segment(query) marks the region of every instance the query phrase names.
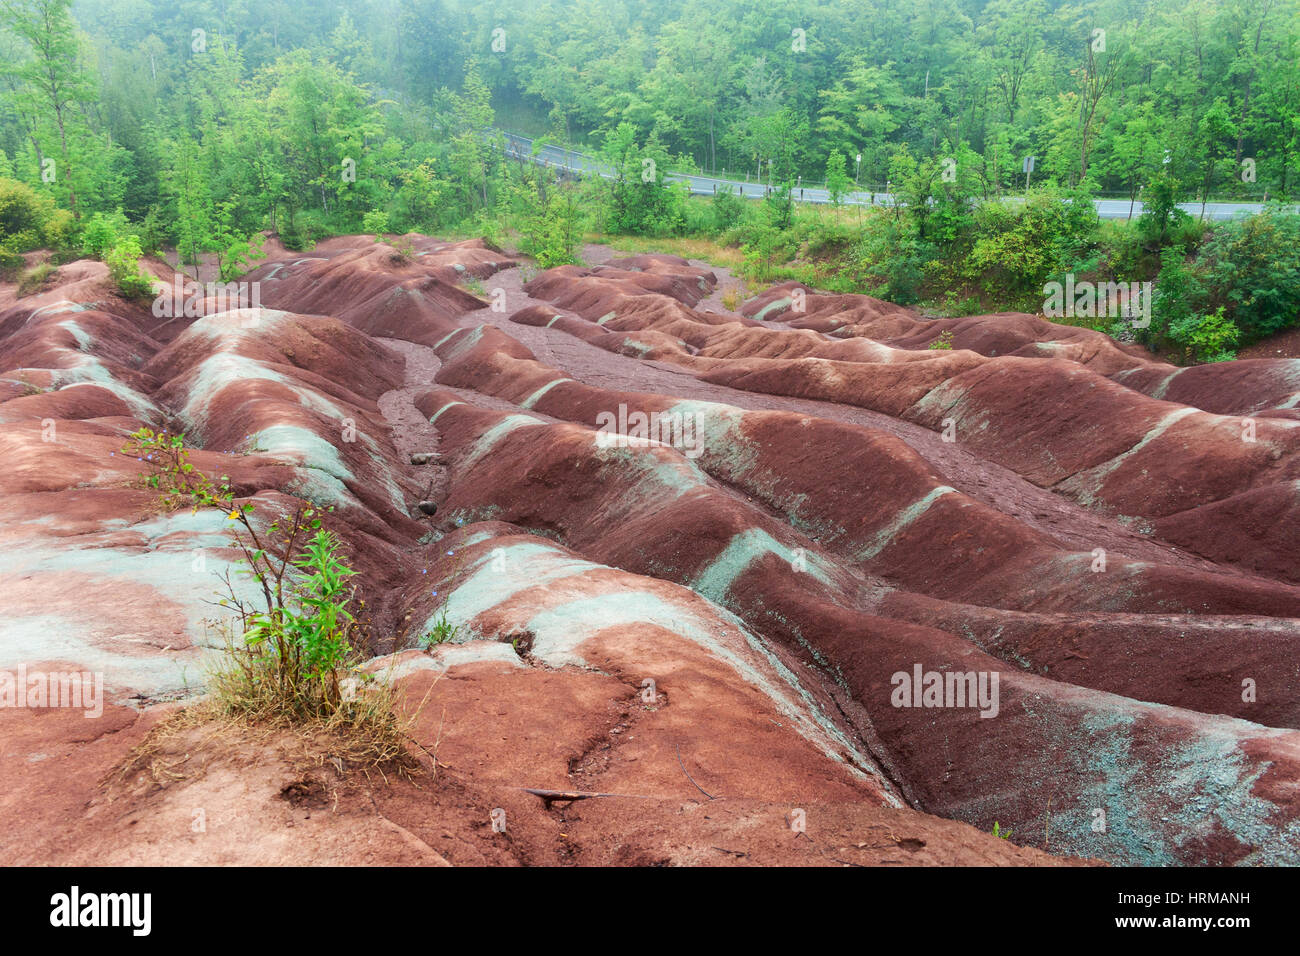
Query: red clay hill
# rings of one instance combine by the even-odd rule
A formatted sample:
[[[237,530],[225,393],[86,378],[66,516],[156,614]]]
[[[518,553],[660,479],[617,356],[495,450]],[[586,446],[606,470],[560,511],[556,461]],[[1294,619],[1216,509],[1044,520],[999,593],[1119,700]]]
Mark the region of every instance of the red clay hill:
[[[1098,334],[1015,313],[935,321],[867,296],[829,296],[787,282],[727,313],[713,269],[672,256],[587,254],[592,263],[523,276],[520,259],[482,241],[446,242],[415,236],[336,238],[308,252],[277,251],[253,273],[258,306],[167,316],[113,294],[101,263],[66,264],[40,294],[0,287],[0,674],[86,673],[103,681],[99,709],[0,706],[3,863],[792,864],[1274,864],[1300,862],[1300,377],[1294,360],[1264,358],[1178,370]],[[266,517],[302,498],[330,507],[372,623],[371,665],[422,706],[415,736],[440,764],[433,780],[369,779],[336,760],[304,760],[285,735],[181,734],[142,766],[126,762],[152,726],[203,692],[203,661],[221,642],[220,575],[238,570],[223,514],[159,509],[123,439],[142,424],[185,431],[198,469],[223,476]],[[425,652],[419,639],[444,619],[458,630],[454,641]],[[577,802],[542,800],[529,789],[603,793]],[[944,331],[952,350],[927,348]]]

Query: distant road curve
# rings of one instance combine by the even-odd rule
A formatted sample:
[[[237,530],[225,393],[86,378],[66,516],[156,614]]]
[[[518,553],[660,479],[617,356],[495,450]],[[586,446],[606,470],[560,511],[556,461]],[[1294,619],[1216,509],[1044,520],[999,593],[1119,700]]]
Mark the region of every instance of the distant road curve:
[[[576,172],[611,178],[613,173],[609,164],[583,153],[553,145],[544,145],[533,154],[533,138],[501,130],[495,130],[506,138],[506,155]],[[747,198],[758,199],[763,197],[766,187],[758,184],[688,173],[665,173],[667,180],[686,182],[694,195],[711,195],[724,185]],[[1124,199],[1095,199],[1094,204],[1101,219],[1126,219],[1140,215],[1144,207],[1141,201],[1132,204]],[[1228,220],[1240,215],[1258,213],[1263,207],[1263,203],[1211,202],[1205,206],[1205,218],[1212,220]],[[895,198],[890,193],[854,192],[846,195],[842,202],[847,205],[869,205],[892,206]],[[829,191],[823,187],[810,186],[795,189],[796,200],[817,204],[830,204]],[[1182,203],[1179,207],[1194,217],[1201,216],[1201,203]]]

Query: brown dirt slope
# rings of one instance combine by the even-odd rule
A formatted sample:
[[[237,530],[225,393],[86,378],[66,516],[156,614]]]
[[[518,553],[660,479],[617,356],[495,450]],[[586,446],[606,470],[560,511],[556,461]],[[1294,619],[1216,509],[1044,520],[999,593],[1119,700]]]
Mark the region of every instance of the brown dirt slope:
[[[171,317],[113,295],[98,263],[72,263],[37,297],[0,287],[0,658],[0,677],[82,672],[103,685],[96,707],[0,706],[4,862],[494,865],[1047,865],[1089,857],[1121,863],[1279,863],[1297,860],[1300,588],[1293,535],[1300,440],[1277,364],[1183,378],[1108,340],[1023,316],[974,317],[940,327],[888,303],[781,285],[731,314],[720,306],[716,271],[675,257],[587,251],[591,265],[550,270],[525,283],[516,258],[485,243],[410,237],[334,239],[305,254],[278,250],[253,273],[262,306]],[[265,521],[301,496],[332,508],[372,624],[369,668],[396,681],[416,716],[415,776],[365,774],[332,755],[330,740],[211,723],[158,726],[202,692],[204,662],[221,640],[220,574],[237,571],[224,514],[162,511],[138,479],[148,466],[120,450],[139,425],[185,430],[204,473],[225,476]],[[456,637],[426,653],[420,639],[445,619]],[[940,693],[898,706],[913,674]],[[957,348],[936,354],[925,345],[947,327]],[[527,789],[600,795],[546,800]]]

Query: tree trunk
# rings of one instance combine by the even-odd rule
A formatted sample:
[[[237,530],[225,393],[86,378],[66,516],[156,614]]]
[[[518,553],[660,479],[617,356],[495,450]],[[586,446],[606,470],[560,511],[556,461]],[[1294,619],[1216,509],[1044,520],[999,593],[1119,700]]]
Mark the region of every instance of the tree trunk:
[[[81,219],[77,206],[75,190],[72,175],[72,165],[68,157],[65,126],[63,118],[63,110],[61,105],[55,108],[58,127],[60,132],[61,148],[64,165],[64,172],[68,179],[69,199],[71,212],[76,220]]]
[[[716,155],[715,132],[715,122],[714,111],[711,109],[709,121],[710,166],[710,174],[716,174]]]

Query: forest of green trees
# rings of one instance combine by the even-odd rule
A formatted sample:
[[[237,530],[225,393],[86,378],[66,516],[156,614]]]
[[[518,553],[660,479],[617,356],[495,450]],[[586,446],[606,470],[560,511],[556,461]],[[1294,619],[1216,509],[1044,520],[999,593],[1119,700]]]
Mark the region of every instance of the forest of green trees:
[[[297,248],[332,233],[509,230],[545,265],[571,260],[583,234],[706,235],[742,250],[753,277],[788,275],[951,311],[995,307],[1037,308],[1043,282],[1062,273],[1158,280],[1165,293],[1158,322],[1137,336],[1195,359],[1228,357],[1233,347],[1295,324],[1300,303],[1300,227],[1280,204],[1251,220],[1210,227],[1174,207],[1210,198],[1295,201],[1300,195],[1300,0],[648,0],[264,0],[0,0],[0,268],[36,246],[105,258],[129,287],[137,256],[169,246],[187,263],[214,254],[231,274],[255,257],[255,233],[269,229]],[[621,173],[612,183],[556,183],[531,166],[506,160],[491,126],[599,150]],[[773,197],[757,204],[727,196],[691,201],[666,182],[639,177],[646,157],[662,169],[716,171],[773,184]],[[835,193],[888,183],[905,205],[854,217],[818,215],[795,204],[788,187],[799,179],[828,182]],[[1101,194],[1145,201],[1149,212],[1133,224],[1099,223],[1087,199]],[[1028,194],[1021,163],[1028,154],[1038,159]]]

